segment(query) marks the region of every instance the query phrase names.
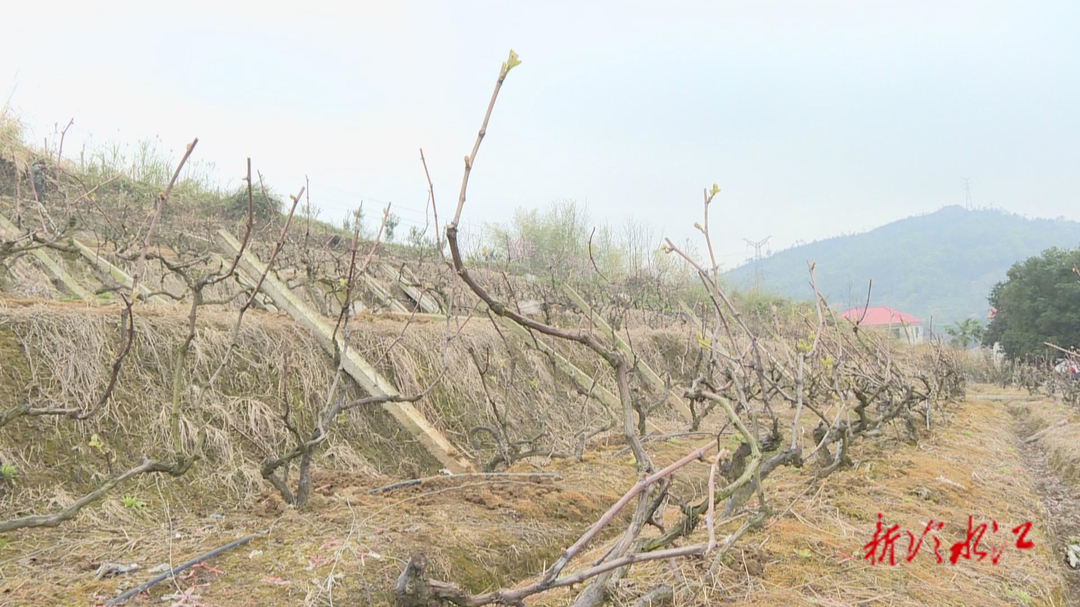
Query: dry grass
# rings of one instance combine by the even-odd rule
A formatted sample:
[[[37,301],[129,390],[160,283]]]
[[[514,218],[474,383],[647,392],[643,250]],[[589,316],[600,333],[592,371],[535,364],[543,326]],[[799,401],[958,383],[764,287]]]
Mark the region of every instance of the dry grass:
[[[959,407],[916,447],[893,439],[861,440],[852,451],[853,467],[831,475],[817,485],[808,484],[807,475],[786,467],[771,476],[766,484],[774,511],[763,529],[746,534],[728,557],[714,585],[702,585],[709,562],[685,560],[674,565],[695,590],[685,590],[676,598],[676,607],[735,604],[771,606],[782,605],[1070,605],[1063,579],[1063,569],[1052,546],[1049,513],[1043,508],[1031,477],[1033,473],[1018,450],[1012,419],[1004,405],[970,400]],[[877,513],[884,513],[886,525],[898,524],[918,536],[929,520],[943,521],[940,552],[947,559],[949,546],[964,539],[969,514],[976,523],[998,521],[998,534],[988,534],[981,548],[1006,546],[998,564],[961,560],[955,565],[936,563],[930,538],[912,562],[905,562],[909,542],[905,534],[896,544],[897,566],[872,565],[864,558],[863,546],[873,537]],[[621,596],[628,601],[659,582],[673,583],[672,563],[653,563],[635,568],[623,585]],[[1033,551],[1017,551],[1010,528],[1032,520]],[[698,465],[683,482],[702,480],[704,465]],[[720,537],[735,530],[741,519],[717,530]],[[550,605],[569,605],[570,593]],[[776,517],[792,504],[789,515]]]
[[[223,574],[204,569],[176,582],[183,591],[191,587],[207,605],[329,605],[389,605],[387,590],[406,559],[417,549],[429,554],[436,577],[458,581],[475,591],[515,582],[540,570],[634,480],[631,457],[611,458],[619,445],[593,450],[582,463],[556,459],[543,468],[562,478],[544,483],[441,481],[372,497],[365,491],[380,481],[364,474],[320,473],[314,481],[318,490],[309,510],[298,513],[269,496],[250,510],[226,513],[224,520],[208,518],[209,511],[188,509],[167,491],[147,493],[148,511],[140,515],[111,502],[104,507],[116,511],[108,523],[73,526],[62,536],[46,531],[19,534],[0,550],[1,590],[17,604],[77,605],[94,596],[106,597],[146,576],[94,581],[90,568],[101,560],[139,563],[146,567],[190,556],[255,530],[271,528],[269,537],[209,563]],[[1045,517],[1018,454],[1012,419],[1003,404],[972,401],[963,404],[918,446],[860,441],[851,453],[856,464],[807,489],[806,476],[788,468],[773,475],[768,485],[775,516],[737,544],[713,586],[699,587],[708,561],[684,560],[673,565],[690,585],[679,594],[676,606],[739,604],[758,605],[1067,605],[1046,536]],[[904,529],[919,529],[929,518],[945,521],[941,550],[962,537],[969,513],[978,521],[997,520],[1002,527],[1032,519],[1034,551],[1006,549],[998,565],[961,560],[956,566],[935,563],[929,544],[913,562],[873,566],[862,558],[862,546],[872,536],[877,511]],[[658,582],[676,579],[670,563],[636,566],[619,587],[619,596],[629,600]],[[692,445],[678,440],[649,444],[657,463],[672,461]],[[695,463],[682,476],[677,490],[687,495],[703,482],[707,465]],[[570,604],[572,592],[556,592],[530,603],[552,607]],[[157,604],[160,595],[177,591],[163,584],[133,606]],[[602,554],[609,538],[602,538],[582,560],[585,564]],[[162,525],[166,509],[174,518],[172,525]],[[898,556],[906,550],[906,536],[897,545]],[[798,497],[787,516],[776,516]],[[533,470],[523,462],[515,469]]]
[[[1055,399],[1044,398],[1034,401],[1019,401],[1011,409],[1031,436],[1041,432],[1036,440],[1045,452],[1049,465],[1069,484],[1080,486],[1080,418],[1080,413]]]
[[[1043,513],[1018,452],[1008,413],[1002,406],[971,400],[916,448],[906,445],[889,450],[865,441],[855,453],[855,467],[826,479],[818,490],[792,509],[793,516],[777,523],[773,528],[748,540],[747,544],[764,544],[766,574],[754,591],[752,604],[773,605],[795,591],[810,604],[828,605],[853,604],[865,601],[883,605],[1064,604],[1061,578],[1044,565],[1052,560]],[[948,557],[947,547],[964,538],[969,514],[977,524],[996,520],[1002,528],[983,545],[999,546],[1015,539],[1007,530],[1027,520],[1036,523],[1032,533],[1037,549],[1023,552],[1007,546],[998,566],[961,560],[957,565],[937,564],[930,545],[925,545],[912,563],[901,560],[908,546],[906,534],[897,546],[898,565],[872,565],[863,559],[862,546],[872,538],[878,512],[884,513],[886,525],[896,524],[918,536],[930,519],[946,523],[939,534],[942,555]]]
[[[286,450],[291,439],[280,422],[283,406],[277,392],[283,356],[289,356],[288,386],[295,416],[310,421],[323,403],[333,372],[328,359],[307,333],[277,315],[253,314],[242,330],[239,347],[230,366],[198,412],[185,407],[181,429],[185,444],[191,445],[200,426],[207,430],[205,461],[182,482],[206,491],[222,504],[247,505],[265,487],[257,467],[268,454]],[[108,469],[103,453],[89,446],[95,433],[114,456],[116,468],[127,465],[141,456],[168,457],[172,359],[185,331],[183,308],[170,306],[144,306],[137,314],[138,341],[122,371],[115,397],[95,418],[78,424],[67,418],[18,420],[0,436],[0,449],[5,461],[19,462],[20,478],[12,502],[27,507],[28,492],[62,485],[75,494],[93,485]],[[59,306],[52,304],[9,307],[0,311],[0,339],[19,346],[7,349],[17,364],[4,365],[0,407],[10,408],[29,395],[38,406],[91,407],[106,385],[117,332],[118,310],[112,307]],[[389,445],[370,438],[387,435],[390,422],[381,411],[356,411],[333,436],[325,458],[327,467],[348,471],[408,475],[429,468],[429,463],[410,441],[400,439]],[[193,390],[194,378],[205,379],[226,351],[233,315],[211,311],[203,314],[186,373],[186,389]],[[188,391],[181,396],[184,404],[196,402]]]
[[[57,288],[49,274],[44,270],[28,256],[21,256],[12,263],[8,263],[6,268],[0,268],[0,288],[6,293],[16,297],[27,298],[64,299],[64,293],[62,289]]]
[[[363,475],[321,473],[314,478],[317,489],[309,508],[301,513],[283,506],[276,496],[267,496],[256,508],[211,519],[211,511],[182,512],[180,504],[165,492],[162,499],[150,499],[145,514],[123,511],[111,523],[76,527],[62,537],[46,531],[22,534],[0,549],[0,570],[6,571],[0,592],[20,604],[84,605],[95,597],[101,600],[145,575],[94,581],[92,570],[100,560],[141,563],[146,568],[183,559],[251,531],[270,529],[268,537],[209,563],[228,577],[197,569],[194,577],[177,580],[183,589],[193,586],[209,605],[323,605],[331,595],[338,605],[383,605],[389,602],[388,590],[407,556],[418,549],[429,553],[435,575],[456,580],[477,591],[516,580],[524,572],[539,571],[612,500],[616,499],[626,476],[633,474],[631,464],[611,466],[601,461],[606,473],[598,476],[596,467],[555,463],[549,468],[563,475],[557,483],[437,481],[379,496],[368,496],[365,490],[382,483]],[[153,590],[154,597],[176,591],[164,583]],[[168,527],[159,524],[167,510],[177,519]],[[131,605],[159,604],[157,598],[132,600]],[[35,575],[49,583],[28,583],[27,575]]]
[[[0,512],[32,508],[43,499],[59,504],[92,487],[109,470],[103,453],[89,445],[96,434],[114,458],[114,468],[122,468],[141,456],[168,457],[172,360],[185,331],[185,306],[146,305],[137,310],[137,344],[123,368],[115,397],[95,418],[78,424],[66,418],[19,419],[0,436],[0,457],[19,466],[19,482]],[[268,454],[285,452],[291,441],[279,419],[283,410],[278,388],[283,356],[289,356],[288,383],[294,418],[309,426],[324,402],[333,371],[328,358],[309,335],[281,314],[253,313],[246,322],[229,369],[197,412],[185,407],[181,427],[184,443],[191,446],[200,426],[207,431],[205,461],[179,484],[205,490],[223,505],[247,506],[266,487],[257,468]],[[602,405],[576,394],[543,355],[514,340],[505,343],[486,319],[473,319],[446,350],[447,378],[419,405],[422,411],[456,442],[471,450],[466,433],[474,426],[494,424],[494,417],[466,348],[492,352],[488,388],[512,425],[511,433],[516,439],[547,432],[540,443],[561,451],[572,450],[576,432],[601,425],[610,415]],[[5,300],[0,309],[0,341],[7,344],[4,369],[0,371],[0,408],[9,408],[30,396],[38,406],[91,408],[106,386],[118,332],[118,307]],[[419,476],[438,467],[381,409],[353,410],[333,433],[317,464],[322,469],[399,477]],[[352,324],[355,347],[405,392],[417,391],[441,373],[447,329],[443,322],[417,322],[401,337],[402,323],[362,317]],[[188,390],[212,371],[226,349],[234,316],[226,310],[203,310],[186,372]],[[580,365],[594,365],[583,352],[567,351],[567,355],[581,358]],[[48,494],[60,485],[72,495],[55,496]],[[491,458],[491,445],[482,444],[480,457]],[[184,405],[196,402],[189,391],[181,395]],[[664,339],[642,339],[642,345]]]

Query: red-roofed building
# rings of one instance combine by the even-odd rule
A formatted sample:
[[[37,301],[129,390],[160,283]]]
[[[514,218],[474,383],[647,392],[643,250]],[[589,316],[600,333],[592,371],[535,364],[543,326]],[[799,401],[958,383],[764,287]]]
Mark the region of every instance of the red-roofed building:
[[[864,308],[852,308],[840,314],[841,318],[856,323],[861,327],[871,327],[885,330],[893,337],[905,339],[911,343],[917,343],[923,341],[924,336],[923,321],[911,315],[883,306]]]

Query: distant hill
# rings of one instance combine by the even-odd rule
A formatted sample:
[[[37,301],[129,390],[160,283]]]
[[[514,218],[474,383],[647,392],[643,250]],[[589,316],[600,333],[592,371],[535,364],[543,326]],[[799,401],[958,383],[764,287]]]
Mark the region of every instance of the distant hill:
[[[994,284],[1002,280],[1013,263],[1027,259],[1052,246],[1074,248],[1080,246],[1080,221],[1032,219],[996,210],[967,210],[959,206],[949,206],[930,214],[903,219],[864,233],[831,238],[778,252],[760,262],[762,290],[797,299],[810,299],[806,260],[817,262],[816,273],[819,288],[838,312],[865,303],[867,280],[873,279],[872,305],[885,305],[928,321],[932,314],[936,328],[969,317],[984,319],[988,310],[987,295]],[[753,262],[725,273],[726,282],[739,288],[747,288],[753,283],[755,272]]]

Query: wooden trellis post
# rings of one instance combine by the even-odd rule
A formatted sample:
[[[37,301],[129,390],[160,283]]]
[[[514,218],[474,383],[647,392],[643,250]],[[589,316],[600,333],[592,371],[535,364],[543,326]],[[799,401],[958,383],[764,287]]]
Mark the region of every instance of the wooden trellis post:
[[[616,347],[624,353],[633,357],[635,356],[629,345],[623,341],[613,329],[600,315],[595,313],[581,295],[568,284],[563,284],[564,292],[581,312],[587,315],[590,321],[612,340]],[[637,371],[641,373],[642,378],[651,385],[653,389],[663,393],[667,388],[665,383],[642,358],[636,356],[634,360]],[[674,390],[669,390],[667,399],[679,412],[686,420],[692,420],[692,413],[688,405]]]
[[[394,280],[406,295],[414,301],[424,313],[437,314],[441,312],[441,306],[430,294],[423,292],[408,281],[416,278],[403,266],[401,274],[387,264],[383,263],[379,266],[385,275],[389,278]]]
[[[622,411],[622,404],[619,397],[598,383],[594,384],[592,377],[577,367],[540,338],[533,335],[527,330],[510,319],[499,317],[503,325],[522,338],[525,342],[551,357],[559,370],[567,374],[571,381],[582,391],[594,397],[613,412],[617,419],[621,419]],[[658,431],[661,429],[652,421],[647,418],[646,423],[651,430]]]
[[[388,307],[391,312],[407,313],[410,311],[390,293],[376,280],[369,275],[365,273],[360,277],[364,282],[366,288],[375,296],[376,300]]]
[[[87,303],[95,303],[95,296],[87,290],[42,248],[32,250],[28,253],[43,266],[71,292]],[[0,214],[0,231],[7,231],[14,236],[18,234],[18,228],[5,217]]]
[[[473,470],[473,465],[411,403],[383,403],[382,408],[389,414],[433,456],[447,469],[456,473]],[[285,311],[297,322],[309,330],[324,349],[332,355],[335,351],[332,328],[314,311],[309,308],[300,298],[273,276],[268,273],[261,290],[271,298],[277,307]],[[399,393],[392,383],[385,378],[353,348],[349,348],[342,364],[344,371],[354,379],[371,396],[394,395]],[[249,251],[245,251],[237,267],[253,282],[264,272],[265,266]],[[234,256],[239,252],[240,244],[233,236],[224,230],[217,232],[219,245],[227,255]],[[343,338],[339,337],[337,347],[344,350]]]
[[[87,246],[77,240],[72,240],[73,244],[86,259],[96,266],[102,271],[108,274],[124,286],[130,288],[133,283],[133,278],[123,270],[109,262]],[[164,299],[158,295],[150,296],[150,290],[141,282],[138,286],[141,297],[147,298],[154,303],[164,303]]]

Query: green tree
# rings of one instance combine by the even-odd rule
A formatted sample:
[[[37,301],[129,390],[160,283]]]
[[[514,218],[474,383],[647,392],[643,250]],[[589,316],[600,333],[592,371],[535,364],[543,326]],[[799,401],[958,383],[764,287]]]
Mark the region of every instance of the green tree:
[[[1080,281],[1072,269],[1080,264],[1080,249],[1066,249],[1052,248],[1021,263],[1015,263],[1007,273],[1007,279],[995,285],[989,296],[989,303],[996,311],[983,337],[983,344],[1000,343],[1005,355],[1010,358],[1045,352],[1045,341],[1067,348],[1080,347]]]
[[[400,222],[400,218],[395,214],[391,213],[386,217],[385,228],[385,234],[387,242],[393,242],[395,237],[395,230]]]
[[[978,344],[981,340],[984,332],[984,328],[978,320],[974,318],[969,318],[961,321],[954,322],[953,326],[947,327],[946,332],[951,338],[952,343],[957,346],[963,348],[967,348],[971,345]]]
[[[591,227],[586,207],[571,200],[553,202],[546,210],[532,209],[517,209],[510,225],[504,228],[497,226],[487,226],[492,236],[485,245],[490,252],[508,252],[512,262],[522,264],[526,271],[563,278],[580,273],[589,267],[587,245]]]

